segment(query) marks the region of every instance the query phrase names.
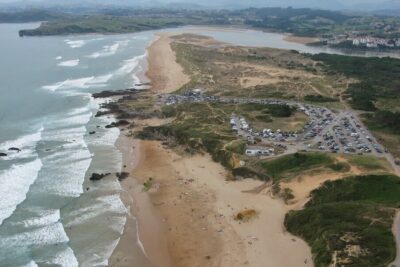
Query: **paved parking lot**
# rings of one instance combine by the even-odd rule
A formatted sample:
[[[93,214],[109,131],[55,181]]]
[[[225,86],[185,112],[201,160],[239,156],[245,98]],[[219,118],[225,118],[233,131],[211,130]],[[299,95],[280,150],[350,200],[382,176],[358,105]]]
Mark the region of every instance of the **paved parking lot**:
[[[278,155],[294,153],[298,151],[324,151],[330,153],[357,154],[359,155],[366,154],[373,155],[379,157],[385,157],[397,172],[400,173],[400,166],[396,165],[395,159],[383,146],[379,144],[372,134],[362,123],[355,112],[351,110],[333,110],[323,107],[290,101],[273,99],[231,98],[227,98],[215,96],[205,96],[200,89],[191,91],[183,95],[166,95],[160,96],[162,102],[167,105],[171,105],[187,101],[192,102],[215,102],[229,104],[247,104],[251,103],[260,104],[284,104],[294,107],[299,111],[304,112],[310,119],[301,130],[294,132],[285,132],[278,129],[256,129],[252,127],[251,123],[239,114],[232,114],[230,121],[230,126],[237,134],[249,143],[248,149],[246,151],[246,155],[257,156],[272,157],[277,155],[275,148],[283,152]],[[271,146],[276,147],[271,150]]]

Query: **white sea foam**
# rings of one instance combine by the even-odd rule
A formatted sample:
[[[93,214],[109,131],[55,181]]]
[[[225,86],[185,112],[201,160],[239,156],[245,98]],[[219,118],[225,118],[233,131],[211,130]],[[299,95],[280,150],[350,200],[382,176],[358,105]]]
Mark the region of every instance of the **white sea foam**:
[[[130,74],[138,67],[140,62],[146,58],[146,54],[142,54],[144,55],[137,56],[131,59],[130,59],[123,61],[122,66],[114,73],[117,75],[126,75]]]
[[[68,114],[68,116],[59,119],[52,124],[50,129],[54,129],[56,132],[52,132],[53,136],[59,138],[59,140],[68,140],[72,138],[76,139],[81,137],[82,134],[85,133],[85,129],[84,125],[88,122],[92,114],[88,109],[84,110],[85,109],[79,109],[75,111],[77,113]],[[67,138],[68,136],[71,138]],[[61,139],[65,138],[67,139]]]
[[[64,40],[66,44],[70,46],[72,48],[79,48],[83,47],[86,43],[86,41],[82,40],[73,40],[67,39],[65,40]]]
[[[68,79],[64,81],[56,83],[52,85],[44,86],[41,88],[46,89],[52,91],[60,90],[62,89],[81,88],[86,88],[85,84],[94,78],[94,76],[89,76],[91,77],[85,77],[77,79]]]
[[[84,89],[101,87],[106,86],[108,81],[112,78],[113,74],[105,74],[107,75],[95,76],[86,77],[75,79],[68,79],[64,81],[55,83],[55,84],[43,86],[42,88],[46,90],[53,91],[75,89]]]
[[[85,173],[91,162],[91,155],[82,137],[82,136],[86,131],[85,127],[81,127],[81,130],[70,131],[62,130],[58,133],[54,131],[50,132],[48,137],[44,136],[45,139],[52,140],[59,140],[63,139],[68,142],[53,153],[43,158],[46,164],[46,171],[53,173],[52,176],[41,180],[38,192],[43,192],[43,194],[51,194],[68,197],[79,197],[83,192],[82,184],[83,184]],[[75,134],[80,133],[79,137]],[[71,135],[67,136],[69,132]]]
[[[54,59],[59,60],[60,60],[64,57],[61,56],[58,56]]]
[[[115,194],[113,195],[109,195],[96,198],[95,204],[85,207],[81,208],[70,213],[69,217],[73,219],[65,223],[65,227],[72,227],[89,221],[103,214],[112,212],[114,214],[126,215],[127,210],[120,198],[119,194]],[[125,222],[125,216],[123,216],[122,220],[117,220],[120,224],[111,224],[110,227],[121,234],[122,234],[123,227]]]
[[[110,45],[104,46],[102,50],[98,52],[95,52],[88,56],[87,57],[91,58],[95,58],[111,56],[115,54],[119,48],[120,44],[116,43],[112,45]]]
[[[113,146],[115,143],[120,134],[120,130],[116,127],[117,128],[112,128],[108,129],[103,133],[102,134],[100,138],[96,137],[91,139],[90,142],[91,145],[104,145]],[[117,121],[112,117],[109,118],[104,116],[98,118],[100,122],[101,125],[105,125],[112,124],[110,123]]]
[[[67,248],[61,251],[60,251],[44,263],[48,264],[65,267],[78,267],[79,265],[78,261],[75,256],[73,250],[69,247],[67,247]]]
[[[18,267],[37,267],[39,266],[35,263],[37,262],[31,261],[30,262],[21,266]]]
[[[150,38],[148,37],[143,35],[140,35],[132,37],[132,39],[137,40],[147,40]]]
[[[51,209],[45,210],[41,209],[36,212],[38,216],[34,217],[31,217],[31,218],[13,223],[13,225],[18,226],[22,226],[26,228],[41,227],[58,222],[60,219],[60,210],[56,209]]]
[[[107,74],[105,75],[97,76],[92,79],[86,83],[87,86],[96,85],[96,86],[101,85],[105,85],[113,76],[113,74]]]
[[[16,234],[8,236],[3,236],[0,240],[0,247],[5,247],[6,245],[10,247],[17,246],[28,246],[37,244],[46,245],[51,245],[63,243],[67,243],[69,240],[68,236],[67,236],[61,223],[59,222],[57,223],[38,228],[28,231],[20,232]]]
[[[2,200],[0,202],[0,224],[13,213],[17,205],[21,203],[25,199],[30,187],[36,179],[39,172],[42,166],[42,163],[40,159],[36,159],[27,163],[17,165],[13,165],[10,169],[6,170],[0,171],[0,195]]]
[[[105,39],[106,38],[99,37],[101,38],[96,38],[85,40],[88,42],[97,41],[101,41]]]
[[[78,59],[73,59],[75,60],[70,60],[61,62],[57,65],[59,66],[66,67],[74,67],[79,65],[80,60]]]
[[[6,151],[7,155],[6,159],[14,159],[18,158],[21,159],[36,156],[35,148],[37,143],[41,138],[41,134],[43,130],[43,126],[35,133],[25,135],[14,140],[10,140],[2,143],[0,145],[0,151]],[[8,151],[9,148],[17,148],[21,150],[20,152],[14,151]],[[1,180],[0,183],[1,185]]]
[[[129,43],[131,41],[127,40],[122,40],[124,41],[117,41],[115,42],[111,45],[107,45],[103,46],[102,50],[93,53],[86,57],[92,58],[95,58],[111,56],[117,53],[118,50],[122,47],[126,47]]]

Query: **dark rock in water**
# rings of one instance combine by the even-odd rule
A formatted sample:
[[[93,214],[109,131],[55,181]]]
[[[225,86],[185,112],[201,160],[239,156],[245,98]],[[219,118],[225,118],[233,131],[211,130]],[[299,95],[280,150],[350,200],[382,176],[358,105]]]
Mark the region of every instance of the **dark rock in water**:
[[[127,176],[128,178],[130,174],[127,172],[120,172],[122,173],[117,173],[116,175],[119,181],[121,181],[127,178]]]
[[[129,121],[125,120],[120,120],[116,122],[112,122],[111,124],[105,126],[105,128],[112,128],[121,126],[125,126],[130,124]]]
[[[131,124],[128,122],[130,121],[125,120],[120,120],[117,122],[118,126],[123,126]]]
[[[115,91],[104,91],[99,93],[95,93],[91,95],[95,98],[104,98],[116,96],[120,96],[134,94],[138,92],[138,90],[132,88],[132,89],[119,90]]]
[[[90,180],[95,181],[96,181],[100,180],[106,176],[110,175],[110,173],[104,173],[106,174],[100,173],[102,174],[97,173],[93,173],[90,178]]]
[[[95,116],[96,117],[98,117],[110,114],[113,113],[109,110],[105,111],[98,111]]]
[[[138,83],[134,85],[136,86],[151,86],[151,83],[150,82],[146,82],[144,83]]]
[[[0,153],[0,157],[6,157],[8,155],[5,153]]]
[[[105,126],[106,129],[113,128],[117,127],[116,126],[116,125],[114,122],[110,124]]]
[[[7,150],[11,151],[15,151],[20,152],[21,150],[21,149],[14,147],[12,147]]]
[[[86,191],[89,191],[91,189],[88,187],[87,186]]]
[[[96,133],[95,131],[90,131],[89,134],[92,135]]]
[[[46,153],[47,152],[51,151],[51,149],[45,149]]]
[[[101,128],[101,126],[97,125],[96,128]]]

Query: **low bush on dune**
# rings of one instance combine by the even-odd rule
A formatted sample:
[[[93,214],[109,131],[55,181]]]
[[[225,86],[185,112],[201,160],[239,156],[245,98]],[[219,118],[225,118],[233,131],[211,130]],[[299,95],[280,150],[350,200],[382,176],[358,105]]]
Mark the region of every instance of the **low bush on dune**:
[[[387,266],[394,260],[396,253],[394,238],[391,229],[395,212],[394,208],[400,207],[400,178],[392,175],[370,175],[351,177],[343,180],[329,181],[311,193],[311,199],[303,210],[289,212],[285,218],[285,225],[288,231],[304,239],[311,247],[316,267],[329,266],[334,261],[341,266],[352,266],[379,267]]]
[[[325,154],[321,153],[293,153],[295,154],[286,155],[275,159],[264,161],[260,163],[261,167],[266,171],[266,173],[276,180],[283,178],[283,176],[303,171],[310,170],[314,168],[321,167],[334,163],[334,160],[329,156]]]

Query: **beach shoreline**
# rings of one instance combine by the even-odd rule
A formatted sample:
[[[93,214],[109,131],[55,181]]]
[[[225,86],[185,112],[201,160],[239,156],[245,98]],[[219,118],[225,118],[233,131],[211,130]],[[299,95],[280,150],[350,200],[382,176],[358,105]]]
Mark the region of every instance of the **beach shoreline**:
[[[137,220],[139,240],[147,257],[148,266],[172,266],[177,267],[200,266],[230,267],[249,266],[259,267],[270,266],[313,266],[310,248],[304,241],[286,232],[283,223],[288,207],[281,199],[272,197],[269,188],[255,194],[250,192],[264,184],[256,180],[228,181],[229,173],[219,164],[213,161],[208,154],[188,155],[170,148],[159,141],[147,141],[134,139],[124,136],[123,129],[117,145],[123,155],[125,170],[129,172],[131,176],[121,182],[123,189],[132,200],[131,209]],[[170,46],[171,40],[168,34],[161,34],[159,39],[148,48],[148,70],[146,74],[152,84],[152,89],[155,94],[175,91],[188,82],[189,78],[175,59],[175,54]],[[128,220],[122,237],[111,259],[111,266],[134,266],[135,259],[130,254],[130,248],[136,235],[132,233],[132,220]],[[245,209],[253,209],[257,211],[257,218],[247,222],[235,221],[235,215]],[[155,126],[166,122],[161,119],[135,121],[134,131],[150,125]],[[151,187],[148,192],[144,192],[142,184],[151,180]],[[291,251],[289,257],[281,251]]]
[[[283,40],[288,42],[301,44],[303,45],[307,45],[321,41],[320,40],[320,39],[316,37],[308,37],[296,36],[292,34],[285,34],[285,36],[283,39]]]

